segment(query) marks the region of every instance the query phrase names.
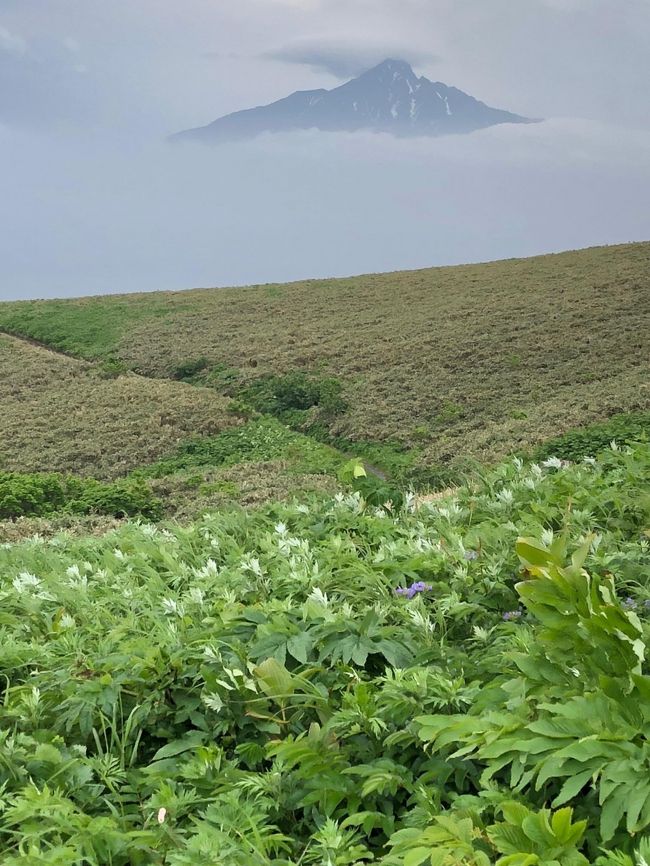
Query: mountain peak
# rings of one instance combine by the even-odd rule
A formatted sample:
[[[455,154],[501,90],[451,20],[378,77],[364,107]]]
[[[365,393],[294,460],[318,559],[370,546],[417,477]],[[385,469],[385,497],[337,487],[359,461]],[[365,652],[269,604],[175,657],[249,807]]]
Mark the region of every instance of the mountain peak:
[[[407,75],[416,76],[410,64],[404,60],[389,58],[383,61],[373,68],[369,70],[366,74],[370,74],[381,71],[397,72],[402,75]]]
[[[435,136],[466,133],[502,123],[530,123],[530,119],[499,109],[493,108],[457,89],[416,75],[408,61],[388,58],[345,84],[330,90],[298,91],[269,105],[237,112],[218,119],[207,126],[181,133],[174,137],[199,139],[214,143],[252,138],[264,133],[275,133],[303,129],[352,132],[364,130],[389,133],[398,136]]]

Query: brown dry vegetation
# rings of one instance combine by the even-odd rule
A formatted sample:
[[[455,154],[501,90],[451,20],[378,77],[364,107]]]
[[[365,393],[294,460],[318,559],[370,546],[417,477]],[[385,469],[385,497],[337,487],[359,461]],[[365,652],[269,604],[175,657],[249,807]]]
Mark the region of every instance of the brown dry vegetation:
[[[227,413],[227,400],[213,391],[175,382],[148,379],[131,374],[107,379],[88,363],[60,355],[7,336],[0,336],[0,469],[12,471],[67,471],[108,479],[120,476],[171,451],[178,442],[197,434],[213,434],[236,423],[238,419]]]
[[[0,305],[0,327],[34,337],[86,357],[118,357],[135,370],[158,377],[170,376],[179,365],[200,357],[231,369],[243,385],[268,372],[282,373],[297,369],[340,378],[348,407],[331,431],[357,440],[390,440],[421,448],[421,463],[446,463],[464,455],[488,460],[617,412],[650,408],[648,377],[650,350],[650,242],[476,265],[269,286]]]

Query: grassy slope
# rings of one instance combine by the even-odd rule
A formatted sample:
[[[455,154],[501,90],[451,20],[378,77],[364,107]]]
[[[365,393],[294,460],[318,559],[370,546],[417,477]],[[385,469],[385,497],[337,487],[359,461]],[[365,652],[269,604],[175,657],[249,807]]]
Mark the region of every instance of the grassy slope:
[[[197,434],[214,434],[237,423],[237,418],[227,412],[227,400],[212,391],[174,382],[158,381],[132,375],[111,379],[104,378],[89,364],[30,345],[20,340],[4,336],[0,340],[0,467],[12,471],[67,471],[109,479],[117,477],[172,450],[178,442]]]
[[[234,501],[244,505],[254,505],[300,493],[332,491],[340,454],[273,421],[247,425],[228,409],[229,400],[213,390],[179,382],[146,378],[131,373],[108,379],[101,367],[48,350],[10,336],[0,336],[0,471],[70,473],[110,480],[149,467],[147,480],[169,516],[189,517]],[[82,518],[62,515],[60,519],[27,518],[16,523],[0,520],[0,542],[70,527],[78,532],[101,531],[115,522],[110,518]],[[220,448],[218,459],[174,456],[197,437]]]
[[[63,301],[25,302],[0,305],[0,328],[24,334],[87,358],[116,356],[140,372],[165,378],[184,362],[203,356],[232,370],[242,386],[267,372],[281,373],[296,369],[336,376],[343,382],[348,409],[337,421],[332,431],[358,440],[392,440],[420,448],[421,463],[449,462],[462,455],[490,459],[613,413],[650,407],[647,360],[650,355],[650,242],[478,265],[237,289],[205,290]]]

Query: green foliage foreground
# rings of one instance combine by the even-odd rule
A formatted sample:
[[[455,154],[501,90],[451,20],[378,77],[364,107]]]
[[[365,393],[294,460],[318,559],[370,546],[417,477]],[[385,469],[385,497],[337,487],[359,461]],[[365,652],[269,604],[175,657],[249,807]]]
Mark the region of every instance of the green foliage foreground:
[[[0,851],[2,864],[168,864],[172,866],[292,864],[414,866],[421,864],[545,864],[634,866],[650,860],[650,678],[646,657],[650,587],[650,447],[642,445],[569,466],[554,458],[542,466],[509,462],[452,498],[419,506],[408,498],[399,513],[364,504],[358,493],[331,501],[216,514],[185,528],[131,524],[102,539],[37,539],[0,549]]]

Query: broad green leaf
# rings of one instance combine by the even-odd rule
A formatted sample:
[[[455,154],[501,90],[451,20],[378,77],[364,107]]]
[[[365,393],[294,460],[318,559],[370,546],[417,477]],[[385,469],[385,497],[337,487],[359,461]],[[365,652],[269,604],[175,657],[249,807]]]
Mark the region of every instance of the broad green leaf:
[[[280,664],[275,658],[268,658],[254,669],[255,676],[261,688],[270,697],[285,697],[294,693],[294,683],[291,675],[284,665]]]
[[[205,734],[198,732],[193,732],[180,739],[174,740],[159,749],[154,755],[152,760],[157,761],[172,757],[193,749],[201,745],[205,742]]]

